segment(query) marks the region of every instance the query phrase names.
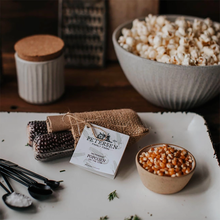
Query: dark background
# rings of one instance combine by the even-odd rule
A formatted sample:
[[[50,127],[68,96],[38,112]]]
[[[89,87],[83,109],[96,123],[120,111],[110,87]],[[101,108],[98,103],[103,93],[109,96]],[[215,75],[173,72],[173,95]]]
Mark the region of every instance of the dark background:
[[[162,0],[160,1],[159,12],[162,14],[178,14],[195,16],[199,17],[204,18],[208,17],[215,21],[220,22],[220,0]]]
[[[2,53],[10,53],[14,52],[13,46],[16,41],[24,37],[35,34],[47,34],[58,35],[58,0],[28,0],[0,0],[0,12],[2,40]],[[156,0],[152,4],[157,4],[156,6],[158,9],[158,14],[175,14],[196,16],[204,18],[208,17],[215,21],[220,22],[220,0],[162,0],[158,1]],[[141,2],[142,5],[145,2],[151,4],[148,0]],[[110,14],[108,14],[108,20],[112,19]],[[131,0],[117,0],[120,1],[128,2]],[[111,39],[106,42],[111,43]]]
[[[141,112],[162,112],[168,110],[155,106],[148,102],[135,91],[127,80],[120,67],[117,62],[108,62],[107,68],[98,70],[69,69],[65,68],[66,82],[66,92],[62,100],[51,105],[38,106],[34,106],[25,102],[19,98],[17,91],[17,82],[13,47],[16,41],[24,37],[35,34],[50,34],[57,35],[58,29],[58,0],[0,0],[0,30],[2,41],[4,76],[3,84],[1,84],[1,70],[0,73],[0,91],[1,95],[0,99],[1,111],[46,112],[63,112],[72,110],[77,112],[118,108],[131,107],[136,111]],[[113,28],[109,23],[114,21],[114,26],[136,17],[145,16],[149,13],[156,14],[174,14],[196,16],[203,18],[210,17],[212,20],[220,22],[220,0],[124,0],[107,0],[108,5],[108,30],[108,52],[114,53],[111,43],[111,32]],[[205,105],[189,110],[203,116],[207,122],[212,135],[213,142],[220,142],[220,116],[219,112],[220,106],[220,95],[211,100]],[[216,151],[220,156],[220,151]],[[71,106],[69,109],[65,108]]]

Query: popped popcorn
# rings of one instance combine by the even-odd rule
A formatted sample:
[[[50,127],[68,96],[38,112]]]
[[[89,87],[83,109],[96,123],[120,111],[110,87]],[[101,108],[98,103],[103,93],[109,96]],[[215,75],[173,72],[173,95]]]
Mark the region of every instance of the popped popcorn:
[[[166,63],[170,63],[180,65],[195,66],[218,65],[220,64],[220,24],[214,22],[208,18],[201,20],[196,19],[192,22],[188,21],[183,17],[179,17],[173,22],[167,20],[165,16],[154,16],[150,14],[142,21],[135,19],[132,23],[132,29],[122,28],[122,35],[118,40],[120,46],[126,50],[138,56],[148,59]]]

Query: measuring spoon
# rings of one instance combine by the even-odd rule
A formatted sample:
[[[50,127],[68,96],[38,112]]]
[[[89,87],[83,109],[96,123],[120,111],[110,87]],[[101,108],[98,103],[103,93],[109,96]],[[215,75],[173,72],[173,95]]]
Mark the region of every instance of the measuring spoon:
[[[38,174],[34,172],[20,166],[10,161],[5,161],[7,160],[0,159],[0,164],[4,165],[8,167],[16,170],[20,172],[22,172],[39,179],[44,181],[44,183],[45,183],[49,186],[54,189],[58,187],[59,187],[61,181],[50,180],[45,177]]]
[[[4,179],[11,191],[11,193],[0,181],[0,185],[7,193],[2,196],[2,199],[7,206],[12,209],[21,210],[29,208],[32,204],[32,202],[30,198],[22,194],[14,192],[14,191],[6,178],[3,174],[2,175]]]
[[[51,187],[44,185],[46,184],[39,183],[33,179],[26,175],[22,173],[19,173],[14,170],[11,168],[6,168],[0,165],[0,170],[4,170],[6,172],[10,173],[10,174],[15,176],[25,182],[29,184],[29,185],[33,185],[37,187],[43,189],[47,189]]]
[[[36,199],[44,199],[53,193],[50,187],[46,185],[42,184],[35,185],[32,183],[24,181],[20,179],[12,174],[7,172],[7,171],[0,169],[2,173],[3,173],[14,180],[22,184],[27,187],[28,187],[28,191],[31,196]]]
[[[54,189],[59,187],[61,181],[50,180],[45,177],[42,176],[31,171],[24,169],[26,168],[17,167],[12,168],[20,173],[24,173],[31,176],[44,181],[44,183],[48,185],[49,186]]]

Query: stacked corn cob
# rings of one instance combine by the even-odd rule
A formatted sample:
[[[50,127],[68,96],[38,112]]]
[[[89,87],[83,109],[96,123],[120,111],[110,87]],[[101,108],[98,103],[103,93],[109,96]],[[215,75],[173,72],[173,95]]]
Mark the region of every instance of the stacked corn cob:
[[[38,135],[49,133],[47,132],[47,128],[46,121],[30,121],[27,125],[28,141],[28,143],[31,147],[33,144],[34,138]]]
[[[74,149],[74,139],[71,132],[70,131],[66,131],[53,133],[48,133],[47,128],[46,121],[30,121],[27,126],[28,136],[28,144],[33,147],[33,148],[35,155],[35,159],[42,161],[45,161],[62,157],[71,155],[73,153]]]
[[[47,117],[47,121],[34,121],[28,123],[28,128],[29,144],[32,145],[35,153],[35,159],[43,161],[66,156],[72,154],[77,144],[85,125],[89,120],[89,123],[95,123],[95,124],[115,131],[129,135],[130,137],[129,144],[134,143],[149,132],[149,129],[145,127],[136,112],[131,109],[118,109],[114,110],[96,111],[91,112],[75,113],[74,114],[68,113],[64,115],[50,116]],[[68,114],[68,118],[64,117]]]

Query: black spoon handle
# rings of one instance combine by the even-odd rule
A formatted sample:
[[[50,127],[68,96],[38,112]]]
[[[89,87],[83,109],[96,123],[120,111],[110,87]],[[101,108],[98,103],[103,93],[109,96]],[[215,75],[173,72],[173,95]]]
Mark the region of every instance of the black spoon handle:
[[[0,172],[4,180],[11,191],[11,192],[15,192],[14,191],[11,185],[5,175],[6,174],[4,174]]]
[[[18,166],[19,167],[13,167],[13,169],[17,170],[17,171],[25,173],[36,178],[43,180],[47,180],[47,178],[40,175],[36,173],[26,169]]]
[[[34,183],[34,180],[30,181],[30,179],[26,178],[22,175],[18,173],[11,168],[7,168],[1,165],[0,166],[0,170],[3,170],[20,179],[25,182],[26,182],[30,185],[31,184],[36,183],[36,180]]]
[[[0,181],[0,186],[8,193],[12,193],[3,185]]]
[[[20,166],[10,161],[4,160],[5,159],[0,159],[0,165],[7,166],[7,167],[12,168],[21,172],[23,172],[29,175],[37,178],[43,180],[48,180],[47,178],[36,173]]]
[[[0,159],[0,164],[3,165],[10,167],[14,167],[18,166],[18,165],[10,161],[4,160],[5,159]]]
[[[10,168],[6,168],[7,170],[10,169],[10,171],[11,171],[19,178],[23,178],[23,180],[27,181],[34,184],[38,182],[36,181],[30,177],[26,175],[26,174],[22,172],[17,170],[18,169]]]
[[[27,187],[29,187],[29,183],[28,185],[27,183],[23,181],[18,178],[17,178],[14,176],[8,173],[6,172],[8,171],[5,171],[0,168],[1,173],[3,173],[12,179],[26,186]]]

